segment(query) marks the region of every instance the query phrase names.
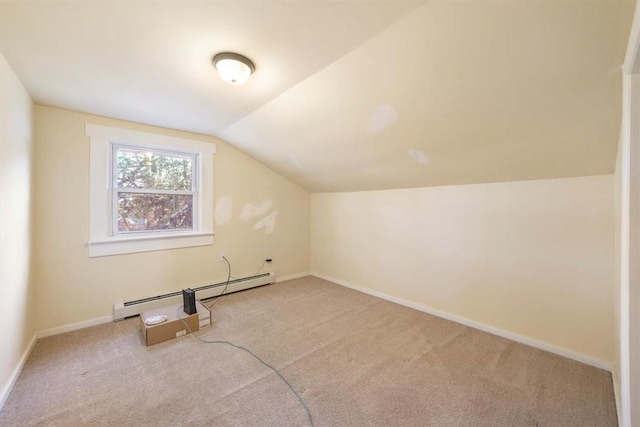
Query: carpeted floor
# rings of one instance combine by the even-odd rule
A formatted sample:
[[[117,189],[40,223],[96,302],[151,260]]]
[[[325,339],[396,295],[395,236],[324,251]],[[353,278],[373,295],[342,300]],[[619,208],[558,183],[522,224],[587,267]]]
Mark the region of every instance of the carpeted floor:
[[[307,277],[225,296],[213,309],[213,326],[197,334],[204,339],[225,339],[249,348],[280,371],[307,402],[314,426],[617,426],[611,376],[608,372],[341,287],[321,279]],[[49,426],[113,425],[160,426],[308,426],[304,410],[294,395],[277,375],[247,354],[230,346],[206,344],[187,336],[146,348],[142,341],[137,318],[39,339],[0,415],[0,426],[44,425]]]

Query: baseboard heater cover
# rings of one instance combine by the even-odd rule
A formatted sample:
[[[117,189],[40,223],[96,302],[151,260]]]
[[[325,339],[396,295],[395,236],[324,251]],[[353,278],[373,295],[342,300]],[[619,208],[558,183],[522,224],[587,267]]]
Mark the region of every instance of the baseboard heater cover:
[[[115,321],[122,320],[128,317],[138,315],[142,312],[161,307],[174,304],[178,304],[182,302],[182,290],[174,292],[130,301],[115,303],[113,317]],[[228,286],[226,293],[231,293],[256,287],[275,283],[275,273],[269,272],[253,276],[230,280]],[[196,298],[199,300],[214,297],[221,295],[227,283],[225,280],[224,282],[192,288],[196,293]]]

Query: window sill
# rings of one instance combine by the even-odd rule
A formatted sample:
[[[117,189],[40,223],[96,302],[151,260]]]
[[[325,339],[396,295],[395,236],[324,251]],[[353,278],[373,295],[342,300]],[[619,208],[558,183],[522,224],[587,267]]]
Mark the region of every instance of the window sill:
[[[161,233],[149,235],[121,236],[100,240],[88,242],[89,252],[89,257],[97,257],[153,251],[190,247],[213,245],[214,233],[210,232],[187,232],[185,233],[175,233],[169,234]]]

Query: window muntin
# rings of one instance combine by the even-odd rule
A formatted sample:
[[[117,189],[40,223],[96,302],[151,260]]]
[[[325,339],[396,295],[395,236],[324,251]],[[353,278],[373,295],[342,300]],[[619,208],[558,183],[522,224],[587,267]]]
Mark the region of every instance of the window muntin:
[[[145,147],[125,146],[113,144],[113,204],[114,234],[178,231],[193,231],[197,223],[197,154],[184,153],[152,149]]]

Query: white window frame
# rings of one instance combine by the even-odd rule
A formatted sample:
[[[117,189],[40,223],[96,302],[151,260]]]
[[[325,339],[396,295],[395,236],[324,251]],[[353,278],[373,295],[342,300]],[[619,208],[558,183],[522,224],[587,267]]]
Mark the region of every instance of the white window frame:
[[[139,234],[148,234],[154,232],[163,232],[168,233],[197,231],[198,221],[199,189],[200,185],[198,177],[200,167],[198,159],[200,155],[192,152],[152,149],[146,146],[134,145],[112,144],[112,160],[111,164],[112,172],[112,229],[114,235]],[[118,210],[119,193],[160,194],[185,195],[189,195],[193,196],[192,219],[193,228],[188,230],[158,230],[152,231],[148,230],[132,231],[118,231],[118,224],[119,217]],[[145,188],[140,189],[134,188],[123,188],[117,186],[117,178],[116,173],[118,165],[117,153],[119,149],[135,151],[148,151],[155,154],[186,158],[190,159],[192,163],[192,182],[191,189],[187,191],[169,190],[161,190]]]
[[[212,245],[214,240],[213,217],[213,158],[216,151],[215,144],[207,142],[86,123],[85,132],[90,138],[90,206],[89,257],[95,257],[170,249],[199,246]],[[114,202],[115,181],[113,176],[114,166],[114,151],[117,146],[193,155],[196,162],[194,169],[194,178],[197,196],[194,201],[194,230],[173,230],[149,231],[142,233],[118,233],[115,216],[117,207]]]

